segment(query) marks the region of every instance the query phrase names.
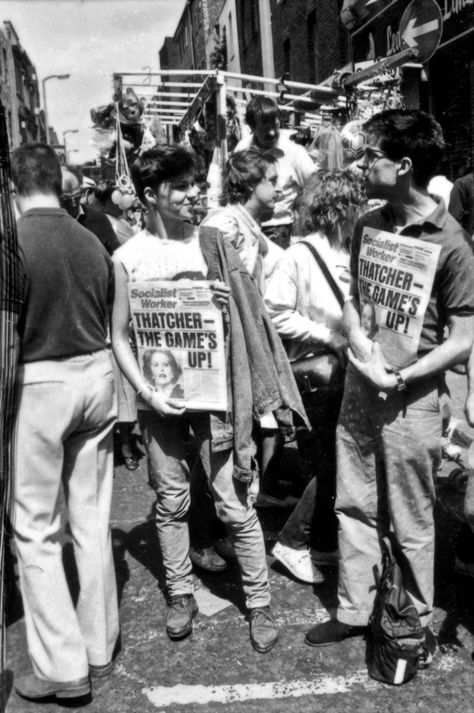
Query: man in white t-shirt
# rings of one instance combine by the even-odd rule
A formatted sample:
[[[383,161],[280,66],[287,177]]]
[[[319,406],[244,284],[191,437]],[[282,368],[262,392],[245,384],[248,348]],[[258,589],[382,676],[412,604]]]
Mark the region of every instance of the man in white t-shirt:
[[[276,244],[285,249],[289,246],[294,220],[294,208],[295,202],[304,184],[317,168],[307,152],[303,147],[291,141],[287,134],[280,131],[280,116],[278,106],[273,99],[262,96],[253,97],[247,106],[246,115],[246,121],[252,132],[251,137],[242,139],[237,145],[235,151],[237,152],[250,148],[255,148],[266,151],[278,149],[281,155],[278,159],[277,166],[281,195],[275,205],[273,217],[262,224],[262,231]]]

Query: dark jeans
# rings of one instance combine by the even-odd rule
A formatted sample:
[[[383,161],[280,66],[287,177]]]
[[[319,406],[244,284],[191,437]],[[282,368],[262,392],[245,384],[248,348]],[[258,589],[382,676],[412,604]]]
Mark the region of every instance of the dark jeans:
[[[200,459],[201,458],[197,458],[191,471],[190,486],[190,496],[191,500],[189,512],[189,527],[190,543],[192,547],[199,548],[206,548],[211,546],[216,539],[220,539],[226,537],[227,531],[224,525],[217,515],[213,499],[206,474]]]
[[[280,247],[285,250],[289,247],[292,228],[294,226],[291,224],[282,225],[270,226],[262,227],[262,232],[273,242]]]
[[[279,540],[285,545],[294,549],[313,548],[320,551],[334,551],[337,547],[337,519],[334,512],[336,481],[336,428],[343,392],[342,388],[315,392],[302,395],[304,405],[313,430],[309,432],[298,432],[297,438],[300,455],[306,467],[310,469],[313,476],[279,536]]]

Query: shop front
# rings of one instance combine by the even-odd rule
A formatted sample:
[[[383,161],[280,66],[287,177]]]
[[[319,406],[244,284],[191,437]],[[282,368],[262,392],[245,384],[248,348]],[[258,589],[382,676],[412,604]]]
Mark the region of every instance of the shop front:
[[[406,108],[420,108],[433,113],[442,126],[448,146],[447,156],[443,171],[450,179],[456,178],[474,163],[474,0],[377,0],[368,4],[364,3],[363,9],[351,31],[351,50],[354,66],[394,56],[409,46],[420,48],[420,58],[404,65],[401,71],[402,77],[401,89]],[[405,21],[402,25],[402,18],[406,10]]]

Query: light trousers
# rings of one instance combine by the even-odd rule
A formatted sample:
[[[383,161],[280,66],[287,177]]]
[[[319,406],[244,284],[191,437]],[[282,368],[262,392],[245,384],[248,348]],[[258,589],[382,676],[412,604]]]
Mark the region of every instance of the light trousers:
[[[375,589],[374,567],[381,566],[380,539],[392,531],[399,549],[399,563],[403,571],[404,584],[418,611],[423,625],[427,624],[432,616],[434,588],[434,515],[435,493],[434,476],[440,464],[441,454],[441,418],[437,377],[413,384],[406,392],[393,392],[384,399],[359,376],[350,366],[347,374],[343,401],[337,429],[337,487],[336,512],[339,522],[339,572],[338,591],[339,605],[337,617],[342,623],[365,626],[372,612]]]
[[[103,665],[110,661],[119,635],[118,603],[109,524],[113,475],[113,454],[112,431],[116,418],[113,369],[109,353],[105,350],[88,355],[23,364],[19,371],[19,402],[15,439],[15,458],[13,523],[25,617],[28,649],[35,674],[41,678],[58,682],[74,680],[88,675],[88,664]],[[63,487],[66,505],[80,587],[78,602],[74,609],[62,560],[64,519],[61,510],[61,491]]]

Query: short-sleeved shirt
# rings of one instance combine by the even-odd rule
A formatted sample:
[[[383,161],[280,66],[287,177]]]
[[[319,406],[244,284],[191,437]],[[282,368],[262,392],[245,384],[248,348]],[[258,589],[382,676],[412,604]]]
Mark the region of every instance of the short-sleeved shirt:
[[[114,276],[112,262],[105,249],[96,236],[82,226],[62,208],[36,208],[26,211],[18,221],[18,240],[24,276],[24,304],[19,321],[19,332],[21,340],[21,361],[27,362],[76,356],[93,352],[106,347],[109,315],[113,297]]]
[[[450,315],[468,316],[474,314],[474,256],[468,236],[459,224],[447,211],[442,198],[434,211],[421,222],[405,226],[398,234],[413,237],[441,246],[432,292],[425,314],[418,350],[419,357],[437,347],[443,340],[444,328]],[[364,228],[370,227],[374,229],[395,233],[395,219],[391,208],[388,204],[363,216],[356,225],[351,250],[351,271],[353,279],[358,280],[358,260],[363,232]]]

